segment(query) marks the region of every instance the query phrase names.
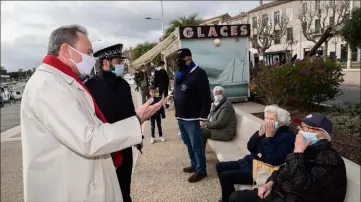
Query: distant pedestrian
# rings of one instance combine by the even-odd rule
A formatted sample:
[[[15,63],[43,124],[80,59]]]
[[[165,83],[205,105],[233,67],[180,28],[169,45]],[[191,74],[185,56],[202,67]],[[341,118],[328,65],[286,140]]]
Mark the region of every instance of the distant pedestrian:
[[[154,75],[155,86],[157,87],[159,92],[159,96],[162,97],[166,98],[168,96],[169,80],[168,74],[164,67],[165,63],[162,61],[160,61],[159,65],[156,69]],[[166,108],[168,108],[168,106],[166,103]]]
[[[139,68],[141,68],[141,72],[138,73],[137,78],[137,84],[140,89],[141,97],[142,97],[142,101],[143,105],[150,97],[149,92],[149,78],[146,72],[146,69],[144,65],[143,65]]]

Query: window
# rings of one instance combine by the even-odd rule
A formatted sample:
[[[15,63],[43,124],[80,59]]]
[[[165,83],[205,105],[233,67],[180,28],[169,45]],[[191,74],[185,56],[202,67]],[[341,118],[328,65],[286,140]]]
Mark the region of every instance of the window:
[[[329,25],[333,25],[334,23],[334,16],[330,16],[332,17],[329,17]]]
[[[320,9],[320,0],[315,0],[315,5],[316,9]]]
[[[291,27],[292,28],[287,28],[287,41],[293,41],[293,28]]]
[[[252,20],[252,28],[255,29],[257,28],[257,17],[253,17]]]
[[[303,13],[307,12],[307,3],[306,2],[302,4],[302,7]]]
[[[274,13],[274,24],[276,24],[274,25],[279,24],[280,20],[280,13],[281,12],[277,11],[275,12]]]
[[[316,19],[315,22],[315,33],[319,33],[320,31],[321,26],[320,21],[320,19]]]
[[[329,0],[330,6],[335,6],[335,0],[330,0],[330,2]]]
[[[275,31],[275,35],[274,44],[280,44],[281,42],[281,38],[278,36],[279,30],[275,30],[274,33]]]
[[[258,41],[257,35],[253,35],[252,40],[252,47],[255,48],[257,47]]]
[[[262,21],[263,25],[268,25],[268,14],[263,14],[262,17]]]

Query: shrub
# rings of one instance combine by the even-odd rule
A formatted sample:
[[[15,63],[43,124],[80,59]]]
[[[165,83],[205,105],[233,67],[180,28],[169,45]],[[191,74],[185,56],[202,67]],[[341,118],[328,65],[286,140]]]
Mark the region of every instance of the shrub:
[[[332,143],[337,150],[341,153],[341,155],[359,164],[361,163],[360,149],[361,149],[360,143],[361,141],[361,124],[360,126],[361,118],[361,104],[356,104],[347,103],[343,104],[334,105],[331,112],[326,115],[332,121],[333,125]]]
[[[287,64],[277,67],[270,66],[258,69],[253,73],[251,82],[253,87],[253,91],[267,104],[290,105],[305,108],[310,108],[313,103],[319,104],[320,103],[334,98],[340,94],[339,86],[342,81],[343,83],[342,75],[342,67],[335,62],[331,61],[324,62],[322,59],[317,59],[313,61],[301,61],[294,64]]]

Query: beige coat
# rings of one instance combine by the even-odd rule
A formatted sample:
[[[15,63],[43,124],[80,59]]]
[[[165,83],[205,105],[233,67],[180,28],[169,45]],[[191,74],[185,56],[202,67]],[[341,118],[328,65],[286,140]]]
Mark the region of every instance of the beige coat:
[[[26,85],[21,104],[21,122],[23,165],[24,193],[25,201],[44,201],[48,202],[59,201],[97,201],[123,201],[115,170],[110,153],[141,143],[142,139],[139,121],[135,116],[112,124],[104,124],[97,118],[91,97],[82,86],[77,83],[73,78],[46,64],[42,64],[28,81]]]

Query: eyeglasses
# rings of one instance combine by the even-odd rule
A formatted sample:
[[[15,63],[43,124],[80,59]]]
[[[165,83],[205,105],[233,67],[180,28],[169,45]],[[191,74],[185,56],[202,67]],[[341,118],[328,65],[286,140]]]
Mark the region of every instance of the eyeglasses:
[[[300,125],[296,127],[298,128],[297,129],[301,130],[305,132],[309,132],[310,129],[319,130],[319,129],[311,127],[304,125]]]

